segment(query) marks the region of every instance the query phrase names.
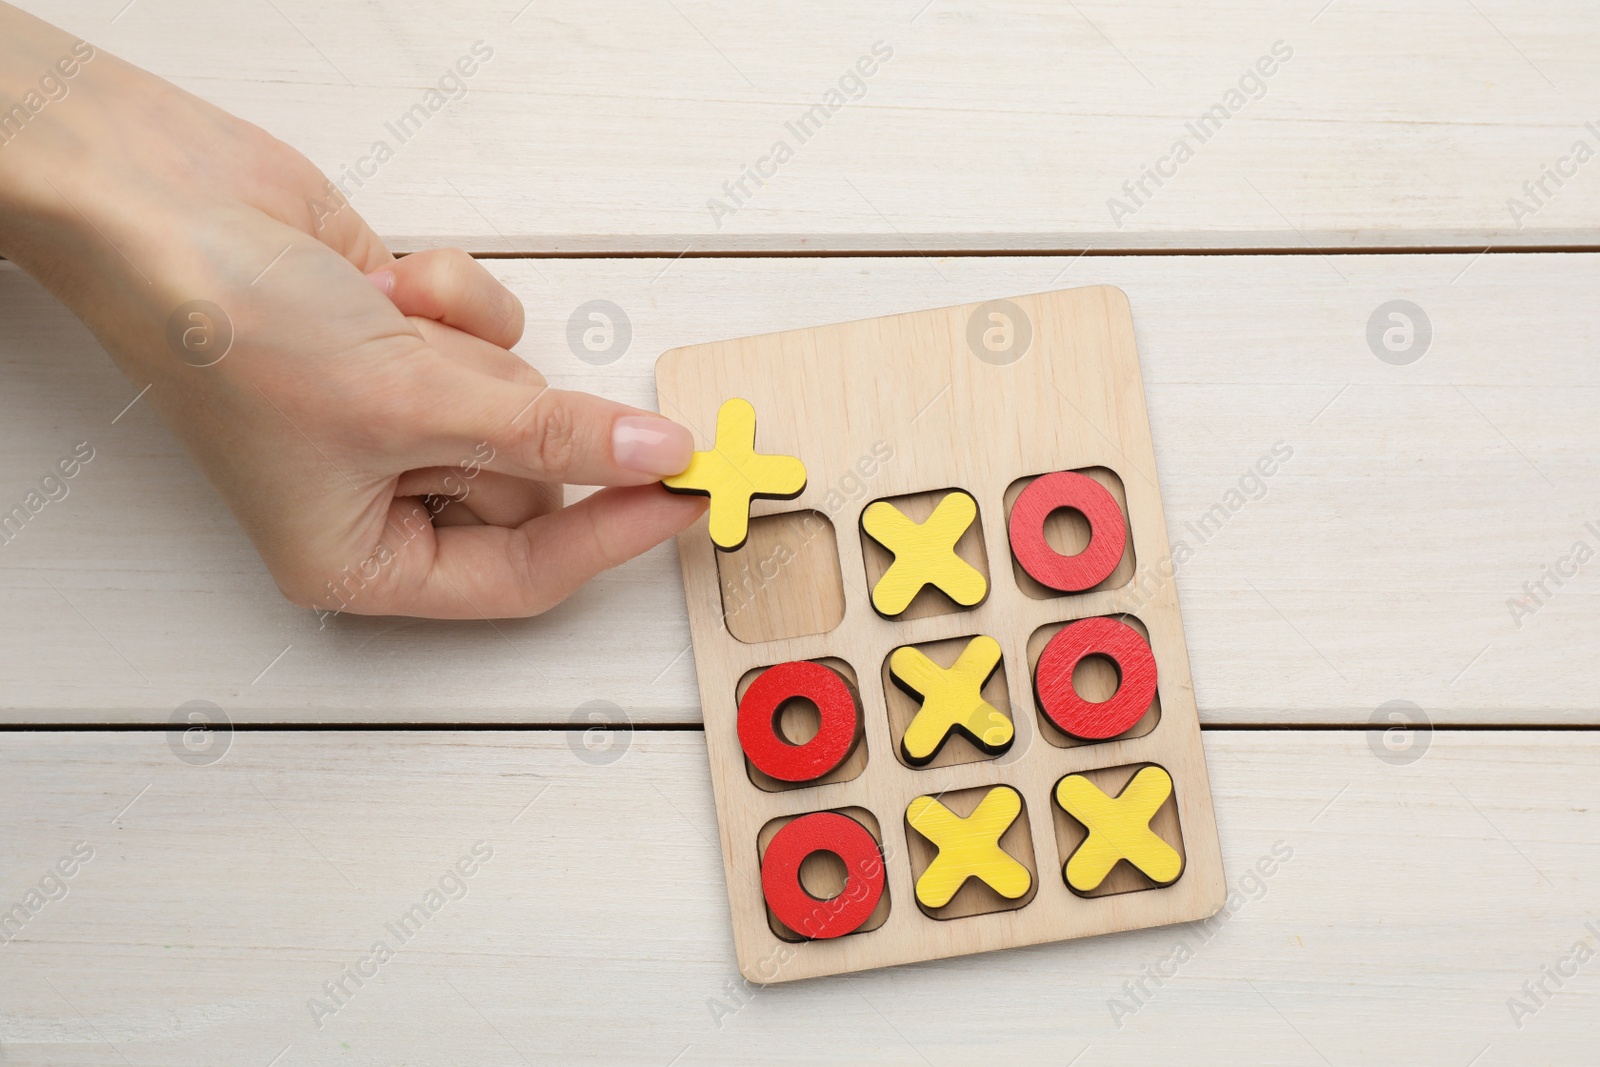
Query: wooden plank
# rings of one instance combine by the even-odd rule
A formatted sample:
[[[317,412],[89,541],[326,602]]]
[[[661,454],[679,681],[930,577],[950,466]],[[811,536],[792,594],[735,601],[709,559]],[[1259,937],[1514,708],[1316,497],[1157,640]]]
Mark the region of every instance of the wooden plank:
[[[1078,4],[920,0],[873,6],[830,0],[795,9],[694,0],[644,5],[557,0],[401,0],[379,6],[294,0],[242,7],[219,19],[210,3],[29,0],[23,5],[259,124],[301,149],[343,182],[379,231],[401,249],[459,243],[479,251],[888,250],[1390,247],[1592,246],[1600,209],[1600,181],[1572,157],[1575,141],[1600,148],[1594,18],[1585,0],[1530,5],[1433,0],[1403,5],[1245,0],[1222,7],[1100,0]],[[494,53],[470,78],[445,85],[453,100],[404,131],[395,125],[480,41]],[[871,73],[827,101],[862,60]],[[779,166],[773,145],[782,139],[794,154]],[[760,165],[770,175],[758,186],[744,172]],[[373,163],[380,140],[394,157]]]
[[[662,1063],[969,1062],[980,1047],[1002,1062],[1356,1063],[1364,1060],[1451,1065],[1565,1062],[1592,1037],[1598,963],[1589,960],[1555,987],[1545,976],[1581,941],[1596,945],[1591,877],[1600,858],[1596,819],[1600,740],[1593,734],[1437,733],[1422,759],[1403,767],[1376,758],[1362,731],[1213,733],[1208,744],[1232,904],[1224,924],[1166,928],[754,990],[737,978],[702,739],[697,734],[637,732],[619,760],[602,766],[578,759],[565,733],[239,733],[220,762],[200,767],[175,760],[162,734],[7,734],[0,738],[0,903],[18,902],[80,841],[95,853],[0,953],[0,1041],[8,1064],[272,1063]],[[318,1029],[307,1000],[363,965],[370,975],[344,993]],[[1551,997],[1516,1024],[1507,1001],[1543,979]],[[439,887],[478,842],[493,855]],[[391,930],[417,905],[404,945]],[[380,939],[394,958],[364,965]]]
[[[1206,918],[1216,913],[1225,895],[1187,652],[1175,588],[1152,564],[1176,557],[1169,547],[1130,307],[1115,287],[1087,286],[997,302],[969,304],[673,349],[656,364],[661,409],[697,427],[697,458],[681,482],[709,490],[710,514],[678,536],[741,974],[755,981],[789,980]],[[897,758],[881,671],[893,655],[980,636],[1009,667],[1011,719],[997,715],[1009,745],[1002,758],[931,769]],[[810,576],[814,596],[845,603],[839,625],[815,631],[763,588],[740,608],[783,628],[775,641],[743,642],[726,627],[721,571],[751,514],[805,511],[833,524],[845,577],[824,588],[825,571]],[[1181,830],[1156,845],[1173,864],[1159,892],[1120,892],[1086,902],[1111,871],[1067,881],[1029,868],[1067,823],[1109,836],[1120,816],[1136,842],[1168,800]],[[839,851],[855,884],[834,913],[798,893],[786,919],[778,903],[803,875],[799,859],[785,884],[752,845],[773,824],[800,811],[844,811],[853,805],[882,827],[876,843],[838,816],[814,822],[861,845],[857,858]],[[1052,483],[1081,487],[1042,509],[1036,526],[1044,556],[1066,562],[1044,539],[1044,520],[1068,498],[1095,517],[1091,545],[1074,563],[1105,557],[1099,568],[1037,596],[1010,575],[1021,507],[1005,508],[1006,489],[1029,477],[1042,492]],[[964,915],[963,868],[944,893],[924,894],[923,871],[881,859],[899,856],[898,827],[917,827],[948,863],[934,827],[991,826],[972,852],[1008,874],[979,910]],[[1090,726],[1052,700],[1034,714],[1034,694],[1062,690],[1079,703],[1073,672],[1083,650],[1052,670],[1052,656],[1028,650],[1071,623],[1074,634],[1106,630],[1083,645],[1118,659],[1126,721]],[[818,679],[840,697],[828,719],[844,725],[834,761],[807,773],[781,775],[760,756],[787,762],[803,753],[777,734],[783,701],[798,694],[823,708]],[[1162,783],[1148,809],[1130,798],[1103,822],[1056,790],[1066,774],[1112,773],[1093,787],[1119,797],[1134,778]],[[855,781],[822,784],[857,744],[876,756]],[[892,903],[883,930],[844,937],[871,917],[876,900],[859,890],[885,887]],[[736,689],[753,675],[773,686],[771,704],[752,712]],[[843,678],[810,661],[843,657],[863,682],[852,695]],[[1150,580],[1106,582],[1130,550]],[[1126,491],[1120,504],[1100,482],[1072,471],[1115,470]],[[812,941],[793,945],[768,922],[768,909]],[[870,537],[893,557],[876,575],[864,551]],[[852,477],[870,481],[870,490],[842,501],[835,487]],[[770,484],[794,499],[750,502],[749,489]],[[965,711],[977,707],[986,669],[957,700]],[[759,781],[752,769],[785,778],[799,789],[783,792]],[[762,971],[776,954],[793,957],[776,980]],[[800,829],[795,841],[837,840]],[[766,482],[770,471],[791,473],[792,482]],[[785,686],[791,668],[813,673]],[[964,921],[926,921],[929,911]],[[1135,729],[1152,713],[1156,729]]]
[[[530,326],[519,351],[558,383],[653,407],[655,356],[677,345],[1092,283],[1121,285],[1133,308],[1170,538],[1195,550],[1176,574],[1202,722],[1362,722],[1389,700],[1412,700],[1438,722],[1600,723],[1591,665],[1600,619],[1591,565],[1558,586],[1542,575],[1580,541],[1600,546],[1600,450],[1592,295],[1600,285],[1600,256],[1491,254],[1487,256],[1213,257],[531,261],[490,264],[528,303]],[[142,400],[118,417],[140,391],[109,366],[87,333],[30,281],[0,269],[0,369],[7,386],[0,432],[0,509],[16,504],[74,444],[91,442],[97,457],[12,543],[0,548],[0,698],[7,721],[163,721],[185,700],[210,699],[240,721],[563,721],[594,700],[640,721],[699,720],[678,564],[670,546],[612,574],[543,619],[495,626],[346,618],[320,623],[281,601],[254,552]],[[613,363],[593,367],[568,349],[568,319],[581,304],[601,298],[617,302],[632,321],[632,346]],[[1409,367],[1378,360],[1365,337],[1373,312],[1397,296],[1422,306],[1431,320],[1431,348]],[[1280,443],[1293,450],[1252,499],[1255,466]],[[1542,580],[1536,614],[1514,618],[1507,602]],[[653,619],[653,626],[619,626],[622,617]]]

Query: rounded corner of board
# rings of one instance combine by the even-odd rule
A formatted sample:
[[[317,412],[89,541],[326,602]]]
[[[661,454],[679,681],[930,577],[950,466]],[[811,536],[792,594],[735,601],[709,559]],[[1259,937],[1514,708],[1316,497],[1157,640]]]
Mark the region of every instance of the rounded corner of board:
[[[680,361],[688,349],[682,346],[663,351],[656,359],[654,365],[658,391],[666,377],[672,374],[677,368]]]
[[[1106,295],[1108,299],[1124,308],[1131,308],[1131,302],[1129,296],[1123,288],[1114,284],[1102,284],[1095,287]]]
[[[769,966],[764,968],[753,961],[747,961],[742,958],[738,960],[738,969],[741,976],[749,983],[756,986],[765,987],[780,984],[788,980],[780,971],[776,971]]]
[[[1113,314],[1131,319],[1132,315],[1131,301],[1126,291],[1120,286],[1108,283],[1084,287],[1078,292],[1092,293],[1103,300],[1108,310]]]

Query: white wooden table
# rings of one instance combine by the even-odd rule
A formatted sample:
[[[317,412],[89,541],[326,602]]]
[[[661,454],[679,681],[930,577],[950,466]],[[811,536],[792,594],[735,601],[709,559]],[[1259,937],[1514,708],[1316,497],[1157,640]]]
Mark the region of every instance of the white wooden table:
[[[11,1064],[1032,1063],[1571,1063],[1590,1058],[1600,994],[1600,917],[1592,887],[1600,855],[1599,559],[1553,582],[1578,541],[1600,550],[1600,383],[1593,295],[1600,286],[1600,162],[1576,163],[1575,141],[1600,151],[1595,17],[1585,2],[1240,0],[1232,5],[947,0],[783,5],[678,0],[212,4],[191,0],[29,1],[34,11],[268,128],[338,175],[480,40],[494,55],[353,197],[398,250],[460,243],[483,254],[530,311],[521,354],[558,383],[650,406],[654,356],[674,345],[1080,284],[1120,284],[1133,302],[1171,538],[1180,540],[1277,443],[1294,451],[1262,496],[1231,510],[1178,575],[1230,883],[1240,894],[1220,932],[1163,929],[756,991],[736,978],[677,562],[669,545],[605,577],[545,618],[497,625],[317,617],[281,602],[246,538],[83,328],[16,269],[0,265],[0,502],[7,506],[81,441],[95,460],[0,556],[0,909],[22,900],[66,858],[74,874],[0,950],[0,1063]],[[762,186],[736,183],[879,42],[892,53]],[[567,347],[568,316],[597,297],[624,308],[634,337],[620,360],[592,367]],[[168,717],[194,699],[215,703],[235,724],[220,760],[185,763],[169,744]],[[1419,360],[1370,344],[1373,314],[1394,299],[1420,307],[1431,336]],[[382,965],[367,963],[374,940],[477,849],[439,911]],[[1388,737],[1369,722],[1393,701],[1410,701],[1435,729]],[[1275,849],[1293,851],[1268,879],[1248,873]]]

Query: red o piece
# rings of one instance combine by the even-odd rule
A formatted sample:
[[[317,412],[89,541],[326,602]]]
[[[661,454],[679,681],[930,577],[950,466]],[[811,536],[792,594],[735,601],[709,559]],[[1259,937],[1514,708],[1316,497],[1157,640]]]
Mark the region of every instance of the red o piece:
[[[1122,734],[1139,721],[1150,707],[1157,690],[1157,667],[1151,648],[1136,631],[1124,623],[1104,616],[1072,622],[1053,636],[1041,654],[1036,668],[1035,688],[1039,703],[1052,723],[1071,736],[1087,740],[1104,740]],[[1117,691],[1104,702],[1090,702],[1078,694],[1073,685],[1073,672],[1083,657],[1096,654],[1115,660],[1121,678]]]
[[[1012,551],[1025,572],[1041,584],[1061,592],[1081,592],[1107,579],[1122,559],[1126,543],[1126,522],[1114,497],[1104,486],[1085,475],[1068,471],[1042,475],[1028,484],[1013,505],[1008,530]],[[1050,513],[1068,507],[1081,513],[1090,525],[1090,541],[1085,549],[1074,556],[1063,556],[1047,543],[1043,529]]]
[[[770,843],[762,859],[761,874],[764,897],[772,912],[784,925],[810,939],[829,939],[854,932],[873,914],[885,887],[884,861],[876,839],[860,822],[836,812],[817,812],[798,817],[781,828]],[[846,884],[837,896],[825,899],[814,898],[800,883],[799,870],[805,859],[817,851],[830,851],[842,859],[847,869]]]
[[[772,666],[756,678],[739,702],[737,730],[743,751],[756,768],[771,777],[786,782],[807,782],[831,772],[843,762],[853,748],[860,715],[853,695],[840,674],[821,664],[807,661],[793,661]],[[821,721],[816,735],[803,745],[792,745],[778,733],[775,717],[783,702],[796,697],[808,700],[818,708]]]

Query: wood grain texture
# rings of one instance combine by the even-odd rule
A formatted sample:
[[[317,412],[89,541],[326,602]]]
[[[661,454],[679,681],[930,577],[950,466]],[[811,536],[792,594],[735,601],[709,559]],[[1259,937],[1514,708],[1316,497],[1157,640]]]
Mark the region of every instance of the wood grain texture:
[[[928,518],[918,523],[900,512],[888,501],[876,501],[861,513],[861,529],[891,553],[894,559],[886,571],[872,583],[872,606],[879,614],[891,618],[900,616],[924,588],[937,589],[959,607],[970,608],[984,600],[988,590],[987,577],[957,554],[956,545],[977,520],[977,506],[970,495],[958,491],[945,494]]]
[[[883,844],[861,823],[835,811],[806,813],[782,826],[760,852],[761,891],[768,911],[785,927],[808,939],[827,939],[861,932],[882,899],[886,878]],[[814,897],[802,882],[802,869],[807,860],[824,855],[833,855],[845,867],[845,880],[837,891]]]
[[[854,747],[862,731],[861,712],[856,695],[838,672],[816,662],[793,661],[776,664],[759,672],[743,694],[737,695],[737,731],[740,747],[747,761],[766,775],[786,783],[814,782],[839,768]],[[816,707],[819,726],[810,738],[799,744],[780,734],[777,719],[780,709],[790,700],[803,700]],[[729,692],[730,699],[736,695],[737,683]]]
[[[843,584],[836,531],[822,513],[810,511],[758,517],[750,522],[748,542],[738,551],[719,553],[717,560],[725,623],[734,638],[752,643],[831,630],[844,615]]]
[[[222,760],[206,768],[175,760],[161,733],[1,735],[0,903],[13,904],[80,840],[96,855],[0,954],[0,1042],[8,1067],[192,1064],[323,1065],[588,1063],[689,1064],[876,1062],[908,1067],[969,1062],[981,1046],[1003,1062],[1111,1065],[1165,1058],[1192,1064],[1401,1062],[1448,1067],[1566,1062],[1592,1038],[1600,977],[1591,961],[1518,1030],[1505,1002],[1587,936],[1600,851],[1600,739],[1593,734],[1437,733],[1422,759],[1403,767],[1376,758],[1363,732],[1213,732],[1207,745],[1233,902],[1220,926],[1160,929],[753,991],[737,979],[703,741],[698,735],[641,731],[613,764],[585,763],[580,735],[556,733],[239,732]],[[306,1001],[360,960],[481,840],[494,853],[447,903],[317,1030]],[[1139,980],[1151,995],[1117,1026],[1108,1003]]]
[[[1092,529],[1082,514],[1072,509],[1059,509],[1046,516],[1043,528],[1045,544],[1060,555],[1071,556],[1083,552],[1090,543]],[[1113,472],[1100,467],[1080,472],[1103,486],[1111,495],[1122,514],[1125,530],[1126,520],[1126,494],[1121,482]],[[1041,584],[1027,573],[1018,560],[1013,547],[1011,560],[1013,574],[1020,587],[1029,595],[1041,599],[1059,596],[1060,592]],[[1133,576],[1135,563],[1132,545],[1129,541],[1120,561],[1105,580],[1092,588],[1108,588],[1123,584]],[[1013,508],[1022,493],[1035,479],[1021,479],[1006,490],[1005,503],[1009,514],[1015,515]]]
[[[1109,658],[1101,656],[1086,656],[1071,674],[1072,688],[1087,701],[1105,701],[1117,694],[1122,681],[1118,668]],[[1026,648],[1028,668],[1035,679],[1034,696],[1038,696],[1039,663],[1046,647],[1067,625],[1063,623],[1042,626],[1030,635]],[[1078,738],[1060,728],[1041,707],[1041,738],[1058,747],[1069,748],[1097,742]],[[1142,717],[1122,734],[1126,737],[1138,737],[1154,729],[1160,720],[1161,702],[1158,691]],[[1113,616],[1133,630],[1147,645],[1149,640],[1144,624],[1134,615]]]
[[[1600,597],[1590,565],[1558,586],[1544,575],[1600,524],[1600,378],[1592,295],[1600,289],[1600,256],[1491,254],[1482,256],[873,259],[490,262],[529,307],[529,330],[518,351],[558,383],[653,407],[655,356],[675,345],[1093,282],[1120,285],[1133,306],[1170,539],[1195,551],[1176,575],[1203,722],[1363,722],[1389,700],[1411,700],[1437,722],[1600,723],[1592,655],[1600,639]],[[670,545],[598,580],[551,614],[529,622],[441,624],[395,619],[318,619],[283,602],[249,544],[143,399],[119,416],[144,386],[121,378],[83,328],[27,278],[0,266],[0,510],[19,502],[80,441],[97,455],[0,555],[0,712],[8,721],[164,721],[185,700],[211,699],[239,721],[564,721],[590,703],[639,722],[699,720],[676,555]],[[609,366],[590,366],[567,348],[567,323],[575,308],[599,296],[618,302],[633,321],[633,346]],[[1404,368],[1379,361],[1365,339],[1371,313],[1397,295],[1423,306],[1434,325],[1431,348]],[[1543,581],[1534,613],[1514,618],[1507,602]],[[858,471],[835,486],[837,503],[871,491]]]
[[[1005,917],[996,914],[1026,907],[1033,901],[1039,889],[1039,866],[1034,850],[1034,832],[1025,804],[1007,828],[1000,832],[997,843],[1002,851],[1022,867],[1028,882],[1017,897],[1004,896],[982,879],[968,879],[943,906],[935,908],[918,899],[915,904],[925,915],[942,922],[980,915],[996,915],[1003,922]],[[919,883],[928,870],[936,864],[940,851],[933,842],[911,828],[910,806],[902,819],[905,829],[905,856],[910,865],[913,878]],[[992,791],[989,786],[943,792],[938,799],[959,817],[971,817]]]
[[[1584,0],[1529,5],[1431,0],[1401,5],[1245,0],[1222,7],[1160,3],[911,0],[869,5],[832,0],[796,8],[689,0],[650,5],[574,0],[400,0],[380,5],[287,0],[230,9],[225,19],[204,1],[28,0],[22,5],[270,130],[346,184],[358,209],[399,248],[462,244],[479,251],[790,250],[1255,248],[1592,245],[1600,211],[1600,179],[1570,158],[1576,140],[1600,145],[1593,102],[1600,97],[1592,7]],[[494,54],[474,75],[447,85],[449,100],[416,131],[393,128],[481,40]],[[1538,209],[1519,219],[1507,206],[1514,195]],[[842,106],[825,118],[814,111],[833,91]],[[782,138],[794,155],[778,166],[773,147]],[[882,63],[870,54],[880,40],[894,55]],[[394,158],[374,164],[379,140]],[[1114,217],[1113,196],[1135,209]],[[1523,187],[1544,181],[1536,202]],[[1566,171],[1557,187],[1544,168]]]
[[[864,740],[864,730],[859,711],[859,679],[849,663],[836,657],[820,657],[815,663],[831,670],[844,681],[854,708],[855,732],[849,753],[834,770],[808,781],[787,782],[763,773],[746,757],[745,765],[749,780],[759,788],[772,793],[850,780],[861,774],[868,762],[868,750]],[[821,731],[823,724],[821,711],[817,704],[807,698],[794,698],[781,702],[774,717],[775,726],[782,737],[792,744],[801,745],[814,739]],[[741,702],[749,689],[764,673],[763,669],[754,669],[741,678],[735,692]],[[864,813],[870,821],[871,813]]]
[[[975,602],[986,595],[990,576],[988,553],[981,521],[973,521],[955,542],[954,552],[958,560],[969,565],[976,575],[966,572],[966,582]],[[885,576],[895,569],[896,556],[868,531],[863,521],[858,528],[858,539],[864,566],[864,588],[875,593]],[[894,617],[899,621],[908,621],[963,610],[953,598],[935,585],[926,585]],[[945,489],[900,495],[881,503],[889,505],[915,523],[926,523],[950,495]],[[878,472],[876,456],[863,456],[855,472],[867,470],[875,481]],[[953,568],[958,575],[964,571],[957,563]],[[870,488],[871,481],[860,479],[863,485]],[[842,493],[835,501],[843,500]]]
[[[661,480],[670,491],[709,496],[708,524],[713,542],[723,551],[736,551],[748,540],[751,499],[792,499],[805,488],[807,475],[804,465],[794,457],[755,452],[757,421],[754,409],[742,398],[729,398],[714,416],[715,436],[704,451],[695,451],[685,471]]]
[[[1088,476],[1070,471],[1062,471],[1032,479],[1018,494],[1010,512],[1007,530],[1013,559],[1032,579],[1051,590],[1072,593],[1092,589],[1111,578],[1127,552],[1125,501],[1117,501],[1103,485]],[[1047,527],[1052,516],[1066,510],[1080,515],[1088,527],[1088,542],[1075,552],[1061,553],[1048,540]]]
[[[1157,575],[1112,589],[1040,601],[1003,579],[989,589],[982,573],[955,553],[956,543],[981,521],[983,544],[1006,553],[1005,489],[1020,479],[1089,466],[1117,470],[1127,493],[1128,537],[1147,570],[1171,557],[1127,295],[1113,286],[1089,286],[677,348],[662,355],[656,365],[660,409],[694,429],[699,448],[724,437],[724,412],[737,404],[758,412],[774,449],[804,461],[810,479],[793,502],[761,501],[757,514],[828,508],[841,528],[859,528],[895,556],[876,581],[863,554],[842,550],[840,567],[872,590],[846,582],[844,620],[830,632],[752,646],[733,637],[723,624],[716,516],[690,525],[678,539],[741,974],[753,982],[787,981],[1211,917],[1225,897],[1182,622],[1174,585]],[[871,682],[903,644],[953,639],[975,631],[993,638],[1013,666],[1008,679],[1018,741],[1000,759],[923,768],[879,755],[855,780],[779,795],[754,789],[743,766],[772,735],[769,711],[751,715],[735,697],[738,681],[760,665],[839,655]],[[992,890],[1011,901],[1037,888],[1035,900],[1002,917],[969,915],[966,922],[933,922],[900,901],[942,910],[967,880],[958,865],[976,856],[953,847],[956,815],[1003,835],[1029,805],[1042,812],[1062,774],[1140,761],[1158,762],[1172,774],[1189,861],[1183,880],[1155,891],[1094,900],[1075,897],[1061,879],[1038,879],[992,847],[983,863]],[[751,843],[771,819],[847,804],[867,808],[886,828],[900,821],[942,850],[916,883],[890,866],[890,917],[881,931],[784,947],[764,919],[763,881]],[[1118,730],[1069,724],[1077,735],[1103,742],[1067,750],[1037,741],[1042,722],[1030,714],[1027,639],[1043,626],[1075,620],[1064,636],[1114,627],[1155,659],[1144,666],[1109,642],[1098,642],[1123,662],[1124,688],[1104,709],[1128,709]],[[888,753],[895,745],[884,690],[866,684],[859,689],[869,752]],[[835,510],[826,502],[832,486],[873,459],[871,491]],[[910,619],[898,617],[926,584],[939,586],[959,611]],[[1156,694],[1158,661],[1163,711],[1155,730],[1117,737],[1140,720]],[[940,496],[927,516],[910,517],[888,501],[930,492]],[[949,813],[931,799],[953,791],[976,791],[974,812]],[[1124,552],[1120,534],[1099,576],[1076,587],[1085,590],[1109,575]],[[1135,612],[1147,628],[1142,635],[1119,623],[1090,619]],[[1048,823],[1036,818],[1030,853],[1046,856]],[[782,950],[791,957],[781,974],[767,975],[766,963]],[[886,856],[899,855],[899,839],[885,838]],[[805,749],[783,748],[780,757],[804,758]],[[1052,676],[1039,695],[1061,687]],[[1073,476],[1103,494],[1100,483]]]
[[[1088,834],[1087,840],[1066,858],[1065,872],[1067,882],[1076,892],[1087,893],[1099,888],[1118,863],[1126,862],[1158,885],[1167,885],[1178,877],[1184,864],[1180,853],[1150,828],[1156,812],[1173,796],[1173,782],[1163,768],[1148,765],[1138,770],[1121,792],[1113,797],[1103,792],[1082,776],[1070,775],[1062,779],[1055,791],[1056,802],[1067,814],[1083,824]]]
[[[1138,891],[1155,887],[1159,884],[1144,872],[1127,863],[1119,863],[1113,867],[1096,889],[1074,888],[1074,892],[1089,897]],[[1050,807],[1058,855],[1075,857],[1089,837],[1088,829],[1079,819],[1067,813],[1059,802]],[[1176,852],[1181,863],[1185,849],[1175,797],[1169,797],[1156,810],[1148,822],[1149,829]],[[1125,765],[1091,770],[1077,776],[1108,796],[1116,796],[1124,792],[1135,776],[1150,766]]]
[[[979,790],[980,797],[970,814],[958,815],[933,796],[925,795],[914,798],[904,814],[908,827],[935,847],[937,855],[915,879],[916,902],[925,909],[944,908],[969,879],[976,879],[1008,900],[1019,900],[1035,886],[1033,873],[1000,844],[1003,835],[1016,823],[1023,810],[1022,796],[1009,786],[1001,785]]]
[[[1062,733],[1081,740],[1101,740],[1127,733],[1146,715],[1156,698],[1161,679],[1157,660],[1151,656],[1149,639],[1120,618],[1102,616],[1072,621],[1051,637],[1034,663],[1034,690],[1041,710]],[[1087,696],[1079,689],[1075,675],[1083,661],[1098,656],[1114,665],[1117,683],[1111,695],[1103,698]]]
[[[961,651],[947,667],[938,664],[916,646],[903,646],[894,650],[883,664],[895,685],[919,703],[915,715],[901,729],[892,710],[889,714],[891,734],[898,733],[899,753],[904,762],[917,766],[926,766],[948,742],[961,735],[985,756],[1001,755],[1015,739],[1015,729],[1008,715],[991,703],[983,691],[1002,664],[1002,649],[995,639],[982,635],[968,639],[958,638],[951,640]]]

